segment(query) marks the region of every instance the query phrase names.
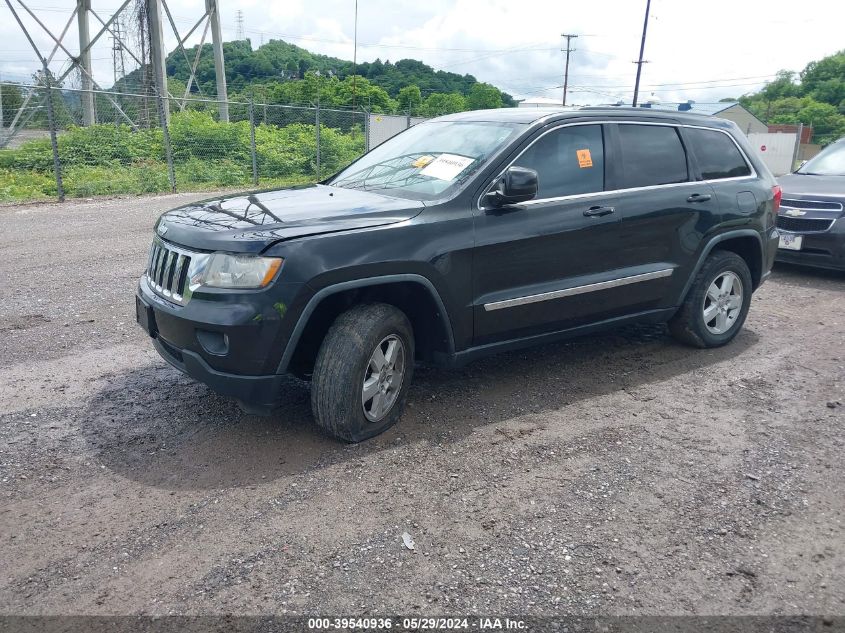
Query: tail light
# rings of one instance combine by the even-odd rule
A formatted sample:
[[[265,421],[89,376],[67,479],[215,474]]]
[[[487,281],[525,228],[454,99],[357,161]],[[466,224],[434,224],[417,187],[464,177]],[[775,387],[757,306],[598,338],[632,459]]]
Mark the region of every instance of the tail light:
[[[781,186],[776,184],[772,188],[773,199],[772,202],[772,224],[777,227],[777,218],[782,199],[782,190]]]

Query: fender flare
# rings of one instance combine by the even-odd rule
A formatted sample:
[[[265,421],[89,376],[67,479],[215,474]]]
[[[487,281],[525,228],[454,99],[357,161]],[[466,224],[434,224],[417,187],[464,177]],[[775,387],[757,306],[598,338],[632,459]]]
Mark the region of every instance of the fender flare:
[[[732,230],[713,236],[705,245],[682,291],[680,301],[684,301],[695,278],[702,267],[706,259],[718,243],[731,239],[742,237],[754,237],[758,242],[760,249],[761,256],[760,269],[763,274],[765,271],[765,248],[762,237],[757,230],[748,228]]]
[[[455,352],[454,336],[450,316],[439,293],[431,281],[422,275],[410,273],[403,273],[358,279],[329,285],[316,292],[309,300],[299,317],[285,348],[282,358],[277,369],[277,374],[285,373],[303,332],[312,314],[323,299],[334,294],[348,290],[386,284],[408,282],[420,284],[426,289],[436,304],[440,315],[441,322],[447,333],[449,351],[451,355]]]

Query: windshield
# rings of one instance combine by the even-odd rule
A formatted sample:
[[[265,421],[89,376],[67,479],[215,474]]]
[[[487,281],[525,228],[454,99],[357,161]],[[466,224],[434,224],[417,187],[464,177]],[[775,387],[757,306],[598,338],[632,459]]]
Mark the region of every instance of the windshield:
[[[519,124],[495,122],[432,121],[419,124],[387,140],[335,176],[327,184],[337,187],[383,192],[389,195],[423,200],[436,198],[446,194],[447,190],[464,182],[484,164],[493,154],[518,133],[523,126]]]
[[[838,176],[845,176],[845,141],[839,141],[824,150],[797,170],[797,173],[813,175]]]

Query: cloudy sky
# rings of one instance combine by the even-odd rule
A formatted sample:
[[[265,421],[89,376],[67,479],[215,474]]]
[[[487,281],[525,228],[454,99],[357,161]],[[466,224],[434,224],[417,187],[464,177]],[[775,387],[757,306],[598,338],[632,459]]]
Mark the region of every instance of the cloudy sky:
[[[578,34],[570,64],[570,103],[597,103],[631,99],[644,10],[646,0],[424,0],[358,0],[358,60],[417,58],[438,69],[471,74],[521,98],[560,98],[564,61],[562,33]],[[781,0],[710,0],[703,2],[652,0],[641,92],[665,101],[693,100],[706,102],[754,91],[781,69],[800,71],[807,63],[844,47],[845,4],[839,0],[805,0],[798,4]],[[280,38],[316,52],[352,59],[355,0],[219,0],[225,40],[236,38],[236,11],[242,10],[245,32],[256,48],[263,41]],[[0,3],[0,74],[4,80],[24,81],[39,65],[7,5]],[[57,34],[69,19],[74,0],[23,0]],[[205,0],[166,0],[179,29],[185,34],[202,14]],[[113,84],[112,43],[104,36],[93,50],[95,79],[104,87]],[[49,53],[52,42],[19,7],[13,0],[41,50]],[[93,9],[106,20],[120,3],[116,0],[91,0]],[[79,51],[75,20],[67,31],[66,46],[74,54]],[[60,52],[51,67],[56,71],[66,66],[67,56]],[[175,36],[166,28],[168,50],[175,45]],[[91,17],[91,35],[98,31],[98,21]],[[198,43],[199,33],[187,42]]]

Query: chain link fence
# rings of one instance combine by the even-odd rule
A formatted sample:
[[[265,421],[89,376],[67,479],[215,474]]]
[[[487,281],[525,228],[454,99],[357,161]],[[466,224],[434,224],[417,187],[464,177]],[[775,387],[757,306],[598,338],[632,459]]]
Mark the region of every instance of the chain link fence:
[[[228,100],[228,121],[220,121],[218,100],[169,97],[101,91],[88,92],[50,86],[48,80],[41,85],[0,84],[3,106],[0,115],[0,203],[71,197],[206,190],[222,188],[270,187],[319,181],[335,173],[372,147],[386,139],[385,125],[392,135],[419,121],[406,116],[378,115],[379,121],[371,131],[374,116],[363,110],[283,105]],[[83,100],[94,96],[94,125],[83,126]]]

